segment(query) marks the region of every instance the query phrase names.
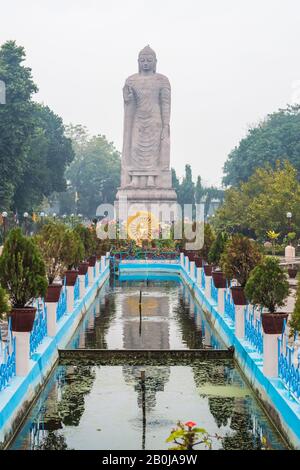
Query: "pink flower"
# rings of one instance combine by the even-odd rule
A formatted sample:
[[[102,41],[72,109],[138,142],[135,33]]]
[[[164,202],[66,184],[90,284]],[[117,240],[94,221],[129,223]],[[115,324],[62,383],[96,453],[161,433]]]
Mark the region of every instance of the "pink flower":
[[[186,426],[190,428],[194,427],[196,424],[196,423],[192,421],[189,421],[185,423],[185,427]]]

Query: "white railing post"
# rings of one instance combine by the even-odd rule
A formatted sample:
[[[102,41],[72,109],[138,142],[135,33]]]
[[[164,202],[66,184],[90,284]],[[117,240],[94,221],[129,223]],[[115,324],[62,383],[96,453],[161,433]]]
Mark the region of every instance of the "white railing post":
[[[27,375],[29,371],[30,367],[30,332],[19,332],[13,331],[13,335],[15,338],[16,344],[15,342],[16,352],[16,375],[23,377]]]
[[[189,260],[188,256],[185,256],[185,269],[188,273],[189,271]]]
[[[278,334],[271,334],[263,333],[263,372],[266,377],[278,377],[278,338],[282,335]]]
[[[89,266],[88,269],[88,284],[89,286],[93,285],[94,279],[94,268],[93,266]]]
[[[235,334],[237,338],[242,339],[244,338],[245,334],[245,305],[235,305]]]
[[[201,287],[202,277],[202,272],[203,268],[197,267],[196,270],[196,279],[197,285]]]
[[[84,296],[86,288],[85,287],[85,276],[84,274],[80,274],[78,275],[79,281],[79,297],[82,298]]]
[[[106,263],[106,256],[104,255],[102,256],[101,257],[101,271],[102,273],[105,269]]]
[[[207,299],[211,298],[211,284],[212,276],[209,276],[205,275],[205,295]]]
[[[183,268],[184,266],[184,261],[185,263],[184,256],[185,256],[184,253],[181,252],[180,255],[180,263]]]
[[[57,308],[58,302],[45,302],[45,303],[47,310],[47,332],[48,336],[53,337],[56,335],[57,329]]]
[[[223,316],[225,313],[225,308],[224,297],[226,288],[218,288],[218,306],[217,308],[219,313]]]
[[[190,263],[190,277],[193,279],[195,279],[195,263],[196,262],[192,261]]]
[[[74,309],[74,286],[68,286],[67,284],[66,288],[67,300],[67,313],[72,313]]]

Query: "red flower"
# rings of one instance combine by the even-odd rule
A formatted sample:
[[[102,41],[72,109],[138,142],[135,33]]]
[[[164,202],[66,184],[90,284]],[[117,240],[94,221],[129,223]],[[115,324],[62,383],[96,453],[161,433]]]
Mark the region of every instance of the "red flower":
[[[190,428],[194,427],[196,424],[196,423],[192,421],[189,421],[185,423],[185,427],[186,426]]]

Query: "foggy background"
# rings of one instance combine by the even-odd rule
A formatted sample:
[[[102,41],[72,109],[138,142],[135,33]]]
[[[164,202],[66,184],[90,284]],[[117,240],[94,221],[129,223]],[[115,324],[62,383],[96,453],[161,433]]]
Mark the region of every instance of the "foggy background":
[[[266,115],[290,103],[300,102],[300,2],[296,0],[74,0],[0,0],[0,44],[10,39],[25,47],[27,58],[26,64],[32,68],[34,79],[40,90],[35,99],[44,103],[63,118],[65,124],[84,124],[92,134],[101,133],[115,143],[118,150],[122,151],[123,115],[122,87],[127,76],[137,72],[137,58],[139,50],[148,44],[157,52],[157,71],[170,79],[172,91],[171,132],[171,164],[181,176],[186,163],[191,163],[194,177],[199,173],[205,183],[220,185],[223,165],[228,154],[245,134],[249,126],[255,124]]]

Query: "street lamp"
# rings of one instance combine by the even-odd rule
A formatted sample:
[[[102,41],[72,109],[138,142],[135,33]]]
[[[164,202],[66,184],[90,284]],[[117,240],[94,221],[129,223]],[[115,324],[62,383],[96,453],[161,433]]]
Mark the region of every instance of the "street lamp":
[[[8,215],[9,214],[5,211],[2,212],[3,224],[3,239],[5,242],[6,232],[6,220]]]
[[[291,212],[287,212],[286,215],[288,222],[288,232],[292,231],[291,230],[291,224],[292,214]]]
[[[65,214],[64,213],[62,217],[64,221],[65,222],[67,215]]]
[[[45,212],[41,211],[43,212],[40,212],[41,222],[42,226],[44,222]]]
[[[28,216],[29,216],[28,212],[24,212],[23,216],[24,218],[24,223],[25,235],[27,235],[27,224]]]
[[[73,229],[74,221],[74,213],[72,213],[70,217],[71,217],[71,225]]]
[[[55,221],[56,217],[57,213],[56,215],[55,211],[52,215],[52,216]]]

